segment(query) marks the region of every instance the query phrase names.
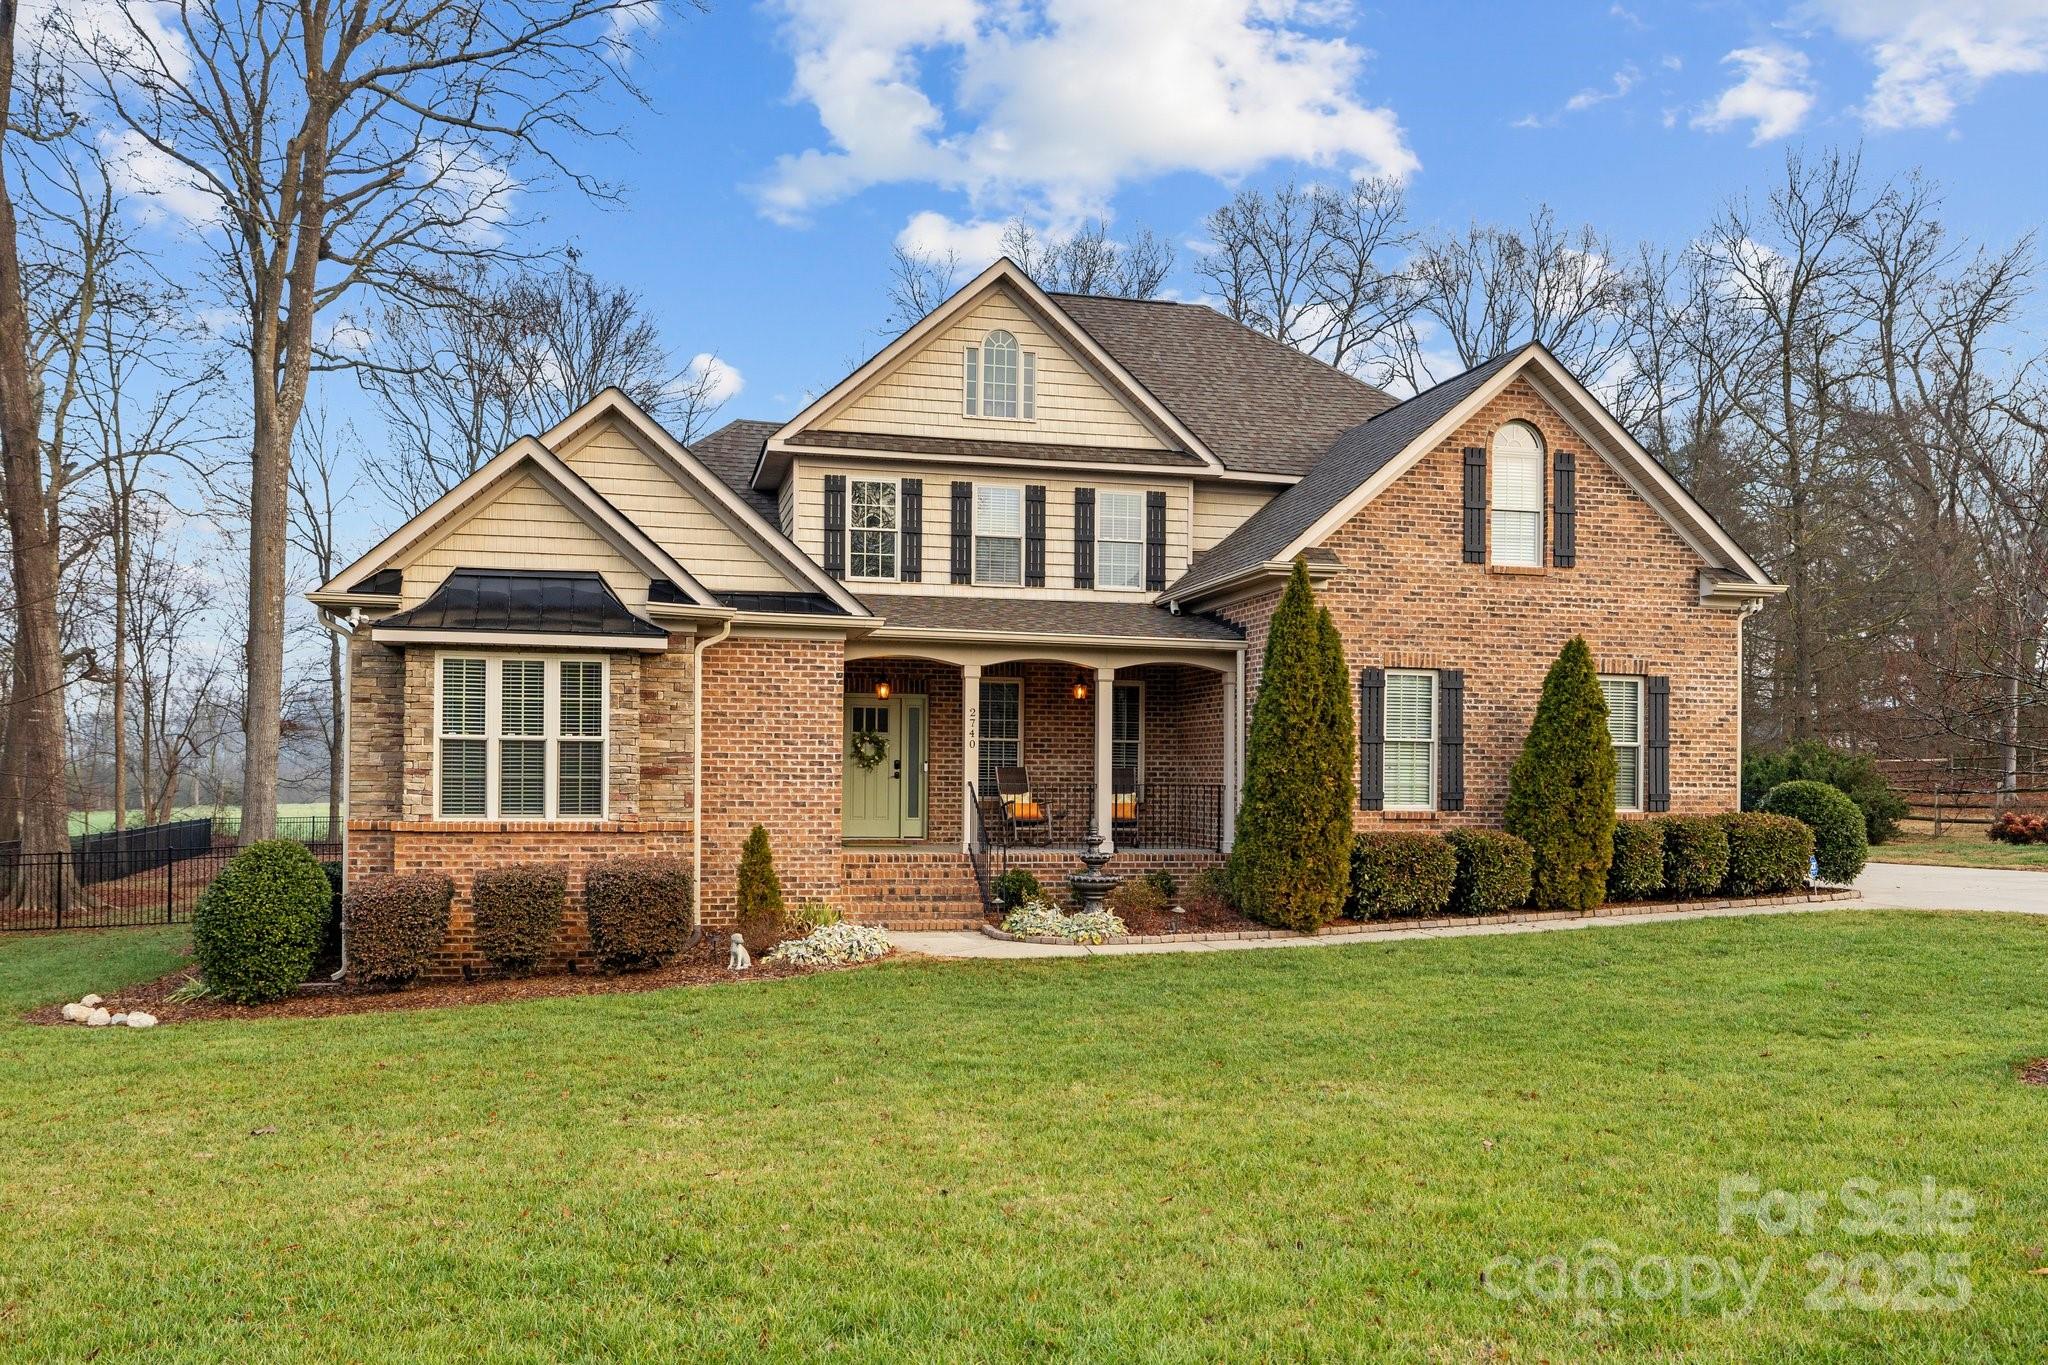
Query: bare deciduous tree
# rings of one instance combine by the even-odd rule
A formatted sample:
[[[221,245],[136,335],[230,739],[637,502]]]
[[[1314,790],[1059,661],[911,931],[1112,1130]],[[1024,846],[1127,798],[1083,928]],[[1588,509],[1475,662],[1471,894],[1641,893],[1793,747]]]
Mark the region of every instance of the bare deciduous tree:
[[[1111,238],[1106,221],[1096,217],[1065,237],[1035,230],[1021,216],[1008,222],[1001,240],[1001,250],[1040,286],[1048,291],[1145,299],[1155,297],[1171,270],[1176,256],[1172,245],[1148,228],[1141,228],[1124,242]]]

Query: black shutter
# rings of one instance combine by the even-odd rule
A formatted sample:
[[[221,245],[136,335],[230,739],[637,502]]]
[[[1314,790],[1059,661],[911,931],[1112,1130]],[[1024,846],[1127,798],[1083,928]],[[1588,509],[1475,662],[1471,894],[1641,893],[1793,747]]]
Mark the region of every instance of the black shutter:
[[[1146,589],[1158,593],[1166,588],[1166,495],[1161,491],[1148,491],[1146,495],[1145,556]]]
[[[1486,452],[1480,447],[1465,447],[1463,453],[1463,562],[1473,564],[1485,563],[1486,535]]]
[[[922,580],[923,531],[922,479],[906,478],[901,481],[900,526],[901,554],[900,577],[903,582],[917,582]]]
[[[1465,803],[1464,760],[1464,674],[1458,670],[1443,670],[1438,672],[1438,720],[1439,738],[1438,805],[1442,811],[1463,811]]]
[[[843,579],[845,575],[846,525],[846,478],[842,475],[826,475],[824,481],[824,568],[836,579]]]
[[[1384,809],[1384,705],[1385,671],[1379,668],[1362,669],[1360,687],[1360,795],[1362,808],[1370,810]]]
[[[1045,578],[1045,538],[1046,532],[1045,487],[1041,485],[1027,485],[1025,489],[1025,545],[1024,582],[1027,587],[1043,587]]]
[[[1670,733],[1669,680],[1663,676],[1650,676],[1644,681],[1644,809],[1649,812],[1668,812],[1670,808],[1669,755],[1670,749]]]
[[[1554,477],[1555,485],[1553,519],[1553,566],[1560,568],[1575,568],[1576,492],[1576,466],[1573,452],[1561,450],[1554,455]]]
[[[973,484],[967,481],[954,481],[951,485],[951,535],[950,558],[951,582],[958,584],[970,583],[972,579],[972,512]]]
[[[1078,588],[1093,588],[1095,576],[1095,490],[1083,487],[1074,489],[1074,585]]]

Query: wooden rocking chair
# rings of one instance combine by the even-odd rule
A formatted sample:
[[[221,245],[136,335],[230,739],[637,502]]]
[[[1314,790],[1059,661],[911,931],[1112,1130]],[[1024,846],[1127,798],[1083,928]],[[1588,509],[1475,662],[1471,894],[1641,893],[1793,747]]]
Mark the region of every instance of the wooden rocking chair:
[[[1112,821],[1114,842],[1121,847],[1134,841],[1138,830],[1142,793],[1136,768],[1119,767],[1112,770]]]
[[[1049,843],[1051,819],[1043,799],[1034,794],[1026,770],[1021,766],[996,768],[997,813],[1011,843]]]

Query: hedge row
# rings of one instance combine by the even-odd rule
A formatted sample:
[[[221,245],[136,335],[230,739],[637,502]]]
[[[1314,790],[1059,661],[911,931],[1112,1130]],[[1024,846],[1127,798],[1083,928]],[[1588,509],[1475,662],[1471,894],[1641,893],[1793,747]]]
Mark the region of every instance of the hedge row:
[[[1805,885],[1814,846],[1814,831],[1797,819],[1760,811],[1705,817],[1669,816],[1617,823],[1614,833],[1614,858],[1607,876],[1607,900],[1701,899],[1713,896],[1747,897],[1787,893]],[[1359,834],[1354,841],[1348,917],[1369,920],[1494,914],[1529,904],[1535,859],[1527,842],[1498,830],[1460,830],[1446,834],[1383,832]]]

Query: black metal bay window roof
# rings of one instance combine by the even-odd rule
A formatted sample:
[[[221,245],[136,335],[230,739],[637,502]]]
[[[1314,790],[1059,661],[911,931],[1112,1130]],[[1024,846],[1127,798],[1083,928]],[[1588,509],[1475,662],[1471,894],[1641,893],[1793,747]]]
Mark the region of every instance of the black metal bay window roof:
[[[576,637],[608,640],[666,642],[666,631],[628,609],[598,573],[589,571],[543,572],[485,569],[456,569],[418,606],[378,621],[374,629],[375,638],[400,640],[452,632],[522,636]]]

